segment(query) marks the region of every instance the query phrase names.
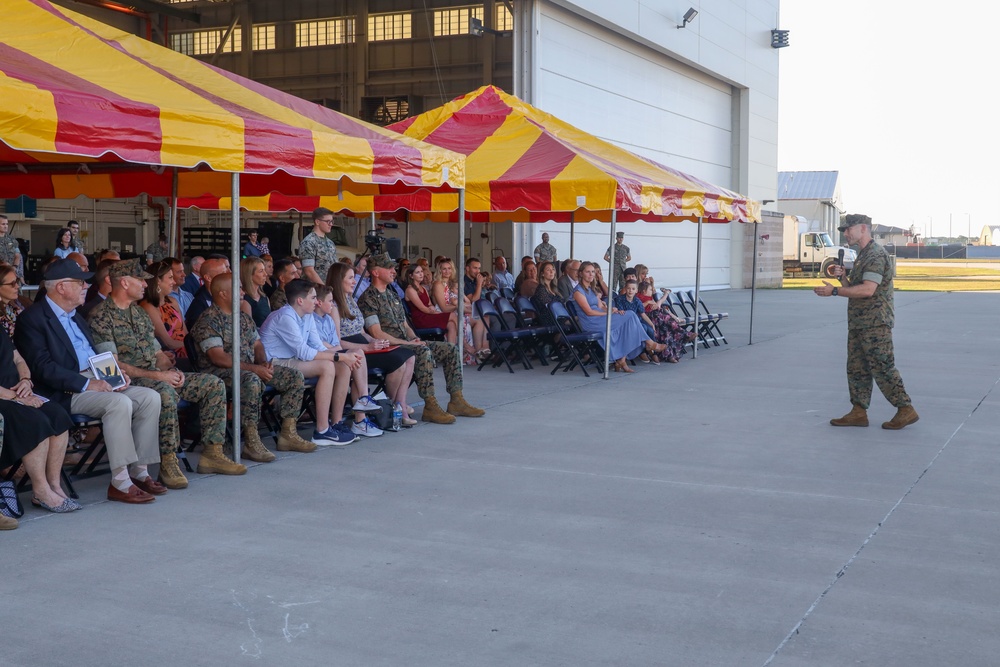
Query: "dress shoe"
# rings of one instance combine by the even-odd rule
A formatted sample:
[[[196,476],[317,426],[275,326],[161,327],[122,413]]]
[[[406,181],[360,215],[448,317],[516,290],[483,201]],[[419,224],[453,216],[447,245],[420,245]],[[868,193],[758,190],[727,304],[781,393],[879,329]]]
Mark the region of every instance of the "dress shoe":
[[[896,415],[889,421],[882,424],[882,429],[894,430],[898,430],[919,420],[919,416],[911,405],[898,408]]]
[[[145,480],[141,480],[131,477],[133,484],[145,492],[152,495],[163,495],[167,493],[168,487],[161,483],[155,480],[151,477],[147,477]]]
[[[143,504],[155,501],[155,497],[132,484],[127,492],[120,491],[112,485],[109,485],[107,496],[108,500],[132,504]]]

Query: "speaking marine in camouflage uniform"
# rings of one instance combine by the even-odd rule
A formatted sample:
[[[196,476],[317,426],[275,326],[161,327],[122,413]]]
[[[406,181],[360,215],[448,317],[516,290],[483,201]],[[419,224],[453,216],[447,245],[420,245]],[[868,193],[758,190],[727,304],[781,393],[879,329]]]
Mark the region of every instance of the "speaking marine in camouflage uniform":
[[[371,277],[371,285],[360,297],[358,305],[364,316],[364,323],[371,336],[388,340],[393,344],[404,346],[415,353],[414,376],[420,397],[426,401],[421,420],[437,423],[448,424],[455,422],[455,416],[480,417],[485,412],[467,403],[462,395],[463,381],[457,346],[451,343],[436,341],[423,341],[416,337],[406,320],[405,312],[396,292],[388,287],[395,277],[396,264],[387,253],[371,256],[368,266]],[[433,376],[433,364],[435,360],[443,367],[450,399],[447,411],[442,410],[434,395]]]
[[[200,474],[213,473],[239,475],[246,474],[246,467],[231,460],[224,455],[226,408],[226,397],[222,381],[214,376],[202,373],[185,374],[177,369],[172,356],[162,351],[155,335],[153,325],[145,311],[137,305],[142,298],[150,275],[144,272],[138,259],[118,261],[108,269],[112,288],[111,295],[92,310],[89,321],[95,344],[95,351],[115,353],[124,372],[131,377],[134,385],[153,389],[159,394],[161,402],[159,429],[161,466],[160,481],[171,490],[187,488],[188,482],[178,464],[176,453],[180,440],[177,402],[182,400],[198,404],[201,428],[201,440],[204,450],[197,469]]]
[[[273,365],[268,361],[256,327],[250,315],[240,312],[239,356],[240,364],[240,418],[245,439],[244,456],[254,461],[269,462],[276,457],[261,444],[258,429],[261,413],[261,401],[265,385],[270,385],[279,393],[282,424],[277,440],[277,450],[282,451],[312,452],[317,445],[301,438],[297,432],[296,425],[303,401],[304,378],[301,372],[292,368]],[[215,277],[211,284],[213,303],[199,318],[190,332],[198,351],[196,367],[220,378],[230,387],[233,375],[232,306],[233,289],[238,289],[242,298],[242,290],[232,274],[226,273]]]
[[[871,236],[871,218],[858,214],[850,214],[840,229],[849,245],[858,245],[859,253],[849,276],[845,275],[844,268],[838,265],[833,268],[833,276],[840,279],[839,287],[824,281],[824,286],[815,288],[815,293],[820,296],[843,296],[848,298],[848,343],[847,374],[852,410],[845,416],[831,420],[833,426],[868,426],[867,410],[869,406],[874,382],[886,398],[898,411],[890,421],[881,424],[884,429],[898,430],[920,419],[906,392],[900,375],[895,366],[892,333],[894,321],[892,266],[887,253]]]

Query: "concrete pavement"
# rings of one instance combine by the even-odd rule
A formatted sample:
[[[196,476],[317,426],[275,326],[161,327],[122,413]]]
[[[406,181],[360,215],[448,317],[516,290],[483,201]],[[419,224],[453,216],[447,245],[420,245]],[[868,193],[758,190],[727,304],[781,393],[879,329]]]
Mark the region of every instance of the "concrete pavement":
[[[834,429],[827,421],[847,411],[845,301],[790,290],[757,292],[753,345],[747,345],[749,291],[707,292],[709,305],[732,314],[723,327],[731,343],[680,362],[605,380],[574,373],[467,371],[466,397],[489,411],[483,419],[460,419],[455,426],[428,425],[349,446],[253,466],[246,477],[192,476],[192,485],[140,508],[102,502],[106,478],[79,484],[86,510],[58,517],[29,507],[20,529],[0,535],[5,578],[0,664],[5,665],[845,665],[994,665],[999,651],[1000,550],[998,472],[1000,295],[897,292],[896,360],[922,420],[898,433],[877,428],[894,413],[876,389],[868,429]]]

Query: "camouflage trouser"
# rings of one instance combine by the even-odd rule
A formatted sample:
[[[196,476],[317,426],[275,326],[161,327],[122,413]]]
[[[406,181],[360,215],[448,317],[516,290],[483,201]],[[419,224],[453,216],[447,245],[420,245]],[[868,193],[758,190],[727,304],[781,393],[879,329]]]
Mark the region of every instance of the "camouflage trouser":
[[[869,408],[873,385],[873,380],[885,397],[893,406],[898,408],[910,405],[911,401],[904,388],[900,374],[895,367],[893,345],[891,328],[885,325],[859,329],[849,329],[848,337],[847,373],[851,403],[865,409]]]
[[[457,346],[450,343],[438,341],[425,341],[425,346],[415,345],[409,345],[403,346],[415,352],[414,376],[419,396],[424,399],[434,396],[433,375],[433,363],[435,359],[443,370],[445,375],[448,394],[462,390],[462,374]]]
[[[199,410],[202,445],[225,443],[225,427],[227,402],[223,384],[219,378],[203,373],[190,373],[185,375],[185,384],[177,390],[166,382],[144,378],[135,378],[132,384],[152,389],[159,394],[161,402],[159,422],[160,450],[161,455],[176,451],[180,443],[180,436],[177,405],[179,399],[198,404]]]
[[[273,379],[267,384],[273,388],[281,395],[280,408],[280,418],[298,418],[301,411],[304,388],[304,377],[300,371],[289,367],[273,366]],[[240,413],[243,423],[259,423],[261,415],[261,398],[266,384],[252,371],[241,370],[240,405]],[[213,368],[210,372],[223,380],[227,388],[231,386],[232,369]]]
[[[624,283],[624,271],[627,265],[623,264],[619,265],[616,264],[613,269],[612,280],[611,284],[609,288],[612,294],[616,294],[623,285]]]

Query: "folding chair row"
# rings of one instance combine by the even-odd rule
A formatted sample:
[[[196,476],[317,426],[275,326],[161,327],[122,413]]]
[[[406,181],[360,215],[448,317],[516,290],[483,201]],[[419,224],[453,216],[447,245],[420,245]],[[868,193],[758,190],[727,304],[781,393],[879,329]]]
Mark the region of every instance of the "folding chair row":
[[[686,326],[690,331],[694,331],[695,314],[698,314],[698,325],[697,336],[702,345],[707,349],[713,344],[718,347],[721,341],[728,344],[719,326],[719,322],[729,317],[727,313],[712,313],[702,299],[698,299],[699,303],[695,304],[694,293],[690,291],[671,294],[666,303],[668,307],[675,315],[684,319]]]
[[[587,363],[599,363],[603,358],[604,353],[600,345],[600,334],[586,332],[581,329],[576,318],[575,305],[571,300],[564,303],[556,301],[548,304],[549,310],[553,318],[557,332],[556,341],[556,350],[559,357],[556,365],[549,374],[553,375],[561,368],[565,373],[579,366],[586,377],[590,377],[586,367]],[[572,314],[569,308],[573,309]]]

